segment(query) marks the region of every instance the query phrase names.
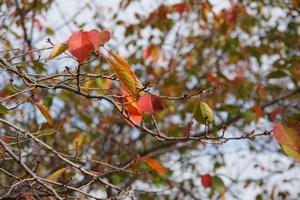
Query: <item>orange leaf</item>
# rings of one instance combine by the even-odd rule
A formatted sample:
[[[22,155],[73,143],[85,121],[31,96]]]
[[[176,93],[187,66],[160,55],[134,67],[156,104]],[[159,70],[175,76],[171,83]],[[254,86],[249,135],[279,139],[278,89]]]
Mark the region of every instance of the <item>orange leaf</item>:
[[[138,109],[139,113],[150,114],[152,114],[160,112],[164,110],[164,106],[162,100],[159,96],[148,94],[141,96],[138,102]]]
[[[123,93],[123,95],[127,97],[121,97],[116,98],[116,100],[119,104],[125,111],[127,111],[128,116],[130,117],[132,121],[137,122],[135,123],[140,124],[142,120],[141,114],[139,113],[137,108],[138,108],[137,104],[134,97],[130,96],[126,96],[126,95],[128,95],[127,93]],[[134,126],[129,120],[125,119],[127,123],[131,126]]]
[[[163,176],[167,176],[167,171],[160,163],[153,159],[149,157],[145,157],[141,158],[144,162],[148,164],[152,169],[158,173]]]
[[[40,111],[41,113],[47,121],[51,126],[53,125],[53,121],[51,116],[49,112],[46,107],[42,104],[37,102],[34,102],[34,103]]]
[[[141,124],[142,118],[141,114],[139,113],[137,108],[132,104],[134,103],[129,104],[127,105],[128,115],[130,116],[131,120],[138,124]],[[130,121],[126,119],[126,121],[129,125],[134,126]]]
[[[158,61],[160,56],[160,48],[159,47],[155,47],[151,49],[151,53],[152,61],[155,65]]]
[[[256,113],[257,119],[259,119],[259,118],[264,116],[264,111],[258,106],[256,105],[252,107],[252,111]]]
[[[274,125],[273,130],[273,135],[278,143],[286,146],[297,152],[300,152],[300,132],[296,130],[296,129],[292,127],[288,127],[284,125],[278,123]]]
[[[112,59],[108,57],[104,57],[106,60],[110,65],[115,74],[119,80],[121,85],[125,88],[126,92],[134,96],[136,95],[136,87],[140,88],[144,87],[143,86],[134,73],[131,69],[126,59],[124,59],[124,58],[113,51],[109,51],[110,55],[115,59]]]

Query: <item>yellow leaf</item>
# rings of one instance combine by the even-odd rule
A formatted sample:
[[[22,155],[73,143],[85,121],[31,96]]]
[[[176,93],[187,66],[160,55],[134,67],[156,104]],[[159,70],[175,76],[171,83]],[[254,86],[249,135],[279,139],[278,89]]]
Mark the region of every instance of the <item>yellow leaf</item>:
[[[122,57],[113,51],[109,51],[110,55],[114,58],[104,57],[108,63],[109,63],[116,76],[119,80],[121,85],[124,87],[128,94],[135,96],[137,91],[136,89],[137,87],[139,88],[143,87],[143,86],[134,73],[131,69],[127,61]]]
[[[84,134],[80,134],[74,139],[73,144],[73,150],[75,150],[79,148],[80,148],[84,141],[85,137],[85,135]]]
[[[46,107],[42,104],[37,102],[34,102],[34,103],[40,111],[41,113],[47,121],[49,125],[53,126],[51,125],[53,125],[53,121],[51,116],[49,112]]]
[[[148,157],[145,157],[141,159],[143,160],[143,161],[149,165],[152,169],[158,173],[163,176],[167,176],[167,172],[165,168],[159,163],[153,159]]]
[[[133,77],[135,80],[136,87],[141,88],[143,87],[142,83],[140,82],[134,73],[134,72],[131,71],[130,66],[127,60],[121,56],[116,53],[117,52],[111,51],[110,52],[110,53],[116,61],[120,63],[120,65],[124,66],[125,67],[130,69],[131,73],[133,76]]]
[[[295,151],[287,146],[285,145],[281,145],[282,150],[283,150],[286,155],[291,157],[295,160],[299,162],[300,162],[300,153],[296,151]]]
[[[61,168],[57,170],[47,177],[48,180],[55,181],[64,173],[67,168],[68,167],[63,167],[65,168]]]
[[[200,101],[202,102],[196,103],[194,107],[193,114],[194,118],[200,123],[204,124],[208,124],[212,122],[213,120],[213,112],[209,105],[204,102]]]
[[[52,59],[58,56],[63,53],[63,52],[67,50],[68,46],[67,44],[63,43],[59,44],[56,44],[53,49],[51,53],[47,59],[47,61]]]

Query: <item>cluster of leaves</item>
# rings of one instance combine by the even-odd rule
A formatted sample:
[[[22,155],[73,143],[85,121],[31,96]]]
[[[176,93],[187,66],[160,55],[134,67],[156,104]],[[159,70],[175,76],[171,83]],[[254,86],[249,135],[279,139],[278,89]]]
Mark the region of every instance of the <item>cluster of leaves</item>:
[[[26,182],[38,180],[16,179],[8,174],[24,177],[21,161],[45,181],[60,194],[77,194],[76,189],[65,188],[66,185],[87,191],[105,191],[107,196],[126,195],[132,190],[141,199],[159,198],[160,193],[150,192],[139,193],[139,181],[158,187],[178,188],[177,198],[234,198],[240,186],[245,190],[251,185],[265,186],[269,179],[242,179],[224,176],[219,172],[227,167],[226,153],[220,150],[218,145],[233,140],[251,140],[242,143],[244,148],[259,155],[269,151],[279,153],[267,169],[258,162],[254,166],[269,174],[275,173],[271,167],[282,161],[278,148],[271,137],[258,137],[272,134],[285,154],[292,158],[283,171],[297,169],[300,158],[299,85],[300,81],[299,50],[299,3],[293,0],[291,4],[263,1],[230,1],[229,6],[219,11],[208,1],[185,1],[178,3],[162,3],[147,13],[136,11],[134,23],[120,17],[119,13],[127,13],[135,2],[128,0],[121,0],[117,11],[111,15],[94,2],[87,2],[79,13],[86,9],[94,13],[92,25],[98,28],[86,31],[86,23],[78,24],[76,15],[59,27],[68,27],[73,31],[58,39],[66,42],[53,44],[60,28],[52,27],[47,23],[46,13],[53,8],[62,12],[53,1],[7,1],[0,4],[5,19],[1,25],[0,38],[3,48],[0,53],[1,59],[0,113],[1,125],[1,138],[0,153],[4,159],[0,169],[10,172],[0,174],[0,183],[9,187],[0,187],[0,192],[15,191],[15,197],[32,198],[36,190],[41,190],[39,195],[47,195],[42,189]],[[198,165],[191,162],[193,149],[199,152],[199,148],[210,157],[212,168],[199,171]],[[257,196],[258,200],[262,195],[274,197],[276,191],[282,199],[288,199],[289,192],[284,188],[273,187],[272,191],[261,191]],[[280,9],[286,15],[272,22],[274,16],[265,10]],[[190,170],[189,174],[197,174],[196,179],[174,178],[178,172],[183,173]],[[11,159],[8,149],[23,157],[17,161]],[[101,11],[110,23],[109,32],[103,23],[102,15],[97,10]],[[29,138],[20,129],[30,132],[35,137]],[[108,182],[95,181],[103,176]],[[258,126],[264,124],[261,135]],[[172,199],[172,195],[163,193],[167,198]],[[119,28],[124,28],[124,33],[120,34]],[[274,127],[268,131],[266,124]],[[48,38],[47,43],[38,39]],[[34,45],[44,43],[46,47]],[[35,34],[40,36],[36,41]],[[211,146],[204,143],[217,144]]]

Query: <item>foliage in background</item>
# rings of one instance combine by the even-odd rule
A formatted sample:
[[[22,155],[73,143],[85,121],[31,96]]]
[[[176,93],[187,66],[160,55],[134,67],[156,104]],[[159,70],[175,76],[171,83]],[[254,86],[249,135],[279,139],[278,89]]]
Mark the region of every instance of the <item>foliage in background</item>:
[[[75,197],[98,199],[108,198],[167,199],[240,199],[241,191],[255,192],[255,199],[295,199],[300,198],[299,177],[284,176],[285,172],[292,171],[299,172],[300,150],[300,73],[299,30],[300,16],[299,1],[228,1],[228,7],[218,10],[212,1],[189,0],[176,3],[172,1],[150,3],[128,0],[122,0],[115,5],[115,9],[102,6],[101,1],[86,1],[70,19],[66,18],[58,1],[48,0],[5,0],[0,2],[0,153],[0,198],[38,199],[52,196],[58,199]],[[239,149],[248,151],[247,156],[254,156],[247,176],[240,176],[247,170],[243,170],[235,177],[230,175],[233,165],[227,157],[227,147],[236,153],[235,164],[246,155],[239,155]],[[76,17],[86,10],[92,14],[92,20],[81,23]],[[57,9],[56,26],[50,26],[48,13]],[[271,163],[262,163],[256,156],[269,157],[274,157]],[[134,13],[132,17],[122,18],[122,13]],[[272,183],[272,177],[278,177],[276,184]],[[205,161],[209,167],[198,166]],[[199,155],[208,156],[208,160]]]

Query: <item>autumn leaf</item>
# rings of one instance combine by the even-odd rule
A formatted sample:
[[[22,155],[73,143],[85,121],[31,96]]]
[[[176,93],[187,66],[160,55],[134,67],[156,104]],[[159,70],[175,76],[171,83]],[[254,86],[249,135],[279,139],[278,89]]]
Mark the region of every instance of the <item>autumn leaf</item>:
[[[155,65],[157,63],[160,57],[160,48],[158,47],[154,47],[152,48],[151,49],[151,55],[152,61]]]
[[[281,145],[281,147],[284,153],[288,156],[299,162],[300,162],[300,152],[298,152],[292,149],[285,145]]]
[[[57,170],[47,177],[48,180],[55,181],[66,171],[67,167],[62,167],[64,168],[61,168]]]
[[[47,59],[47,61],[52,59],[58,56],[68,49],[68,45],[64,43],[59,43],[61,44],[56,44],[53,49],[51,53]]]
[[[109,51],[110,55],[114,58],[104,57],[106,60],[110,65],[115,74],[119,80],[121,85],[124,87],[127,93],[132,95],[135,96],[137,91],[136,88],[142,88],[143,86],[131,69],[127,60],[113,51]]]
[[[106,43],[110,38],[110,33],[106,31],[100,32],[95,29],[94,29],[90,31],[85,31],[75,32],[71,35],[68,41],[68,48],[71,53],[79,62],[83,62],[90,54],[93,51],[98,50],[98,48]]]
[[[138,110],[134,105],[134,103],[129,104],[127,106],[128,114],[132,121],[133,121],[138,124],[141,124],[142,120],[142,116],[141,115],[138,111]],[[131,122],[126,119],[126,121],[129,125],[134,126]]]
[[[277,143],[281,145],[281,147],[286,154],[296,159],[296,161],[299,157],[300,149],[300,133],[298,130],[300,129],[294,129],[298,127],[290,127],[278,123],[274,125],[273,130],[273,135],[275,138],[277,142]]]
[[[146,60],[148,59],[151,54],[151,45],[147,46],[143,53],[143,59]]]
[[[284,111],[284,109],[282,108],[277,108],[273,110],[272,111],[270,114],[270,120],[272,120],[273,121],[277,116],[278,115],[282,114]]]
[[[144,162],[148,164],[151,168],[159,174],[163,176],[167,176],[167,171],[160,163],[153,159],[149,157],[145,157],[141,158]]]
[[[53,121],[51,116],[47,108],[43,104],[36,102],[34,102],[34,103],[40,111],[41,113],[47,121],[49,124],[49,125],[53,126]]]
[[[255,105],[254,105],[251,110],[256,113],[256,118],[258,119],[264,116],[265,113],[264,112],[259,106]]]
[[[195,104],[193,114],[194,118],[200,123],[204,124],[208,124],[212,122],[213,120],[213,112],[209,105],[204,102],[197,102],[199,103]]]
[[[68,48],[71,53],[79,62],[83,62],[89,55],[94,49],[94,47],[89,38],[88,32],[84,31],[82,32],[74,32],[71,36],[68,41]]]
[[[147,114],[149,115],[160,112],[164,110],[164,106],[161,98],[158,96],[150,94],[146,94],[142,96],[141,96],[139,100],[138,101],[138,109],[139,113],[143,114]]]
[[[98,30],[94,29],[88,32],[89,39],[93,45],[94,46],[94,50],[100,49],[99,48],[99,47],[104,45],[104,44],[110,40],[110,33],[107,31],[99,32]]]
[[[128,97],[128,93],[124,92],[122,95],[124,96],[116,98],[116,100],[121,108],[122,108],[123,112],[123,114],[128,115],[131,119],[133,121],[138,124],[141,124],[142,118],[141,114],[138,111],[138,106],[136,102],[135,97],[129,96]],[[127,123],[131,126],[134,126],[129,120],[125,119]]]
[[[173,6],[179,14],[181,17],[183,14],[183,13],[187,8],[188,4],[185,2],[181,3],[175,4]]]
[[[209,174],[203,174],[205,175],[200,175],[201,183],[204,188],[207,188],[211,187],[212,183],[212,176]]]

